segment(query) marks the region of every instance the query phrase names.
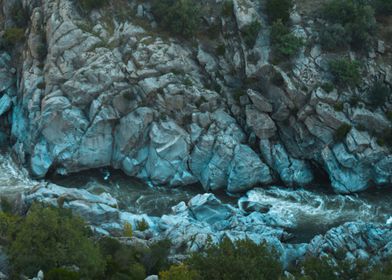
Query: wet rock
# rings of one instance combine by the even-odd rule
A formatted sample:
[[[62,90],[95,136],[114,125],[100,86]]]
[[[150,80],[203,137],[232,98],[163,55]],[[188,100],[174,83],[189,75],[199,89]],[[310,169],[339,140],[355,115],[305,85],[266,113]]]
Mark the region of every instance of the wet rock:
[[[267,184],[272,182],[272,178],[268,166],[263,163],[258,156],[252,149],[245,145],[237,145],[234,151],[234,156],[231,163],[230,172],[227,189],[229,192],[234,193],[248,190],[249,189],[258,184]]]
[[[360,222],[350,222],[341,226],[331,229],[324,235],[316,236],[309,244],[307,248],[307,253],[316,256],[320,256],[329,255],[333,257],[338,257],[338,254],[343,250],[347,259],[350,261],[357,259],[368,259],[371,257],[371,262],[377,262],[385,259],[391,256],[392,251],[390,250],[392,242],[392,230],[391,226]]]
[[[314,178],[310,167],[305,161],[293,158],[289,155],[283,145],[279,144],[274,144],[267,140],[260,140],[260,150],[263,157],[267,163],[274,171],[278,173],[281,180],[290,186],[296,185],[303,186],[308,184],[312,182]]]

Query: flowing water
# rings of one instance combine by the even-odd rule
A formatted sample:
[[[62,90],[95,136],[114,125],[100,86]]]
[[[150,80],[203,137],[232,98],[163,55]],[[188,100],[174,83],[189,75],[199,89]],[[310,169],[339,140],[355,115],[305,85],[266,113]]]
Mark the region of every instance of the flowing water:
[[[330,192],[329,186],[318,186],[313,188],[301,189],[293,189],[281,187],[275,187],[264,189],[256,189],[248,194],[247,200],[258,202],[271,205],[270,214],[292,222],[295,226],[288,229],[297,237],[291,242],[304,242],[308,241],[317,234],[323,233],[333,227],[348,221],[359,221],[383,223],[392,222],[392,189],[380,189],[353,195],[338,195]],[[107,170],[95,170],[82,172],[64,177],[54,177],[49,180],[59,185],[67,187],[83,188],[95,193],[109,192],[118,200],[121,208],[136,213],[145,213],[150,215],[159,216],[170,212],[171,207],[182,201],[186,201],[202,191],[199,185],[173,189],[160,187],[150,187],[139,181],[125,176],[121,171]],[[27,171],[15,164],[7,154],[0,154],[0,187],[1,195],[16,193],[34,186],[38,182],[29,178]],[[228,203],[236,205],[238,199],[222,194],[218,194],[219,198]]]

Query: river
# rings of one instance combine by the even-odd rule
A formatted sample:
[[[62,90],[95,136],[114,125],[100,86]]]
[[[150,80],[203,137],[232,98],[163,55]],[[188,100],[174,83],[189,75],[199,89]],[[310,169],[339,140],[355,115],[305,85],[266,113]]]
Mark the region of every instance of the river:
[[[248,193],[248,199],[270,205],[270,212],[277,216],[292,222],[295,226],[287,229],[296,236],[291,242],[306,242],[316,235],[325,232],[329,229],[348,221],[359,221],[383,223],[392,222],[392,189],[379,189],[351,195],[340,195],[332,193],[328,186],[317,185],[312,187],[292,189],[283,187],[272,187],[256,190]],[[107,192],[117,199],[121,208],[130,212],[158,216],[170,213],[171,207],[182,201],[186,201],[202,191],[201,186],[191,186],[180,188],[151,187],[138,180],[126,176],[120,171],[106,169],[81,172],[67,176],[58,176],[47,179],[56,184],[67,187],[83,188],[97,194]],[[7,195],[20,192],[35,185],[38,182],[30,178],[27,171],[14,163],[9,155],[2,153],[0,157],[0,185],[1,195]],[[225,202],[236,206],[238,198],[229,196],[223,193],[217,193],[218,197]]]

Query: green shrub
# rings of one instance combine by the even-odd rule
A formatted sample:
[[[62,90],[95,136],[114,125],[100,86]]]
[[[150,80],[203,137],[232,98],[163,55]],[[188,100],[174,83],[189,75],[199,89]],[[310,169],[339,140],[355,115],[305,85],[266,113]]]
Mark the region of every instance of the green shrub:
[[[9,28],[5,29],[3,37],[5,46],[8,47],[12,47],[21,42],[24,40],[24,33],[25,33],[24,29],[20,28]]]
[[[137,230],[141,231],[145,231],[149,229],[149,225],[145,219],[143,219],[139,221],[138,220],[136,226]]]
[[[24,8],[21,2],[17,1],[11,8],[10,11],[10,15],[12,19],[16,26],[16,27],[21,28],[23,29],[27,27],[29,20],[29,14],[28,10]]]
[[[89,12],[92,10],[101,8],[109,1],[107,0],[78,0],[81,8],[85,11]]]
[[[329,64],[330,70],[335,80],[339,85],[344,86],[356,86],[361,82],[360,66],[359,62],[355,61],[356,60],[352,61],[351,60],[346,58],[341,58],[343,59],[332,60]]]
[[[365,49],[371,45],[373,35],[376,29],[376,23],[374,15],[374,9],[369,5],[365,4],[366,1],[350,0],[330,0],[324,4],[321,10],[321,17],[329,23],[324,25],[321,31],[323,45],[330,49],[336,48],[347,44],[356,49]],[[337,37],[341,35],[345,37]],[[338,40],[334,42],[335,38]]]
[[[46,274],[45,275],[45,280],[78,280],[81,278],[79,274],[79,273],[65,269],[61,268],[56,268],[51,270]]]
[[[344,140],[352,128],[352,126],[348,124],[342,124],[335,132],[334,139],[336,142],[340,142]]]
[[[175,34],[180,35],[186,37],[192,37],[199,31],[201,15],[200,8],[198,1],[194,0],[153,0],[152,6],[152,10],[158,21],[167,29]]]
[[[253,280],[278,279],[282,274],[282,268],[280,263],[276,254],[268,249],[265,245],[258,245],[249,240],[244,240],[233,243],[226,237],[219,245],[210,245],[202,252],[193,254],[187,262],[190,269],[198,271],[202,279],[217,280]]]
[[[179,264],[181,265],[172,265],[169,270],[160,272],[159,275],[159,279],[164,280],[195,280],[199,279],[199,276],[197,271],[189,269],[189,267],[183,264]]]
[[[256,20],[255,20],[250,24],[248,25],[243,27],[241,31],[242,37],[244,41],[248,48],[253,48],[256,42],[261,26],[260,22]]]
[[[329,93],[333,91],[335,87],[334,88],[334,84],[330,82],[325,82],[327,83],[323,83],[321,86],[322,89],[327,93]]]
[[[1,196],[0,200],[1,208],[2,211],[8,214],[12,214],[14,207],[13,205],[7,197]]]
[[[274,22],[278,20],[280,20],[284,23],[288,22],[290,15],[291,10],[293,7],[293,1],[291,0],[267,0],[266,7],[266,11],[269,18],[270,22]]]
[[[224,56],[226,52],[226,49],[225,44],[222,43],[218,45],[215,50],[218,56]]]
[[[337,102],[336,104],[335,102],[334,109],[334,110],[338,112],[342,112],[344,108],[344,107],[343,103],[339,102]]]
[[[171,246],[171,242],[168,240],[160,240],[150,246],[148,250],[142,252],[141,254],[140,261],[144,266],[148,275],[156,274],[155,275],[159,274],[159,271],[165,270],[169,267],[167,259],[169,255]]]
[[[386,16],[388,15],[392,15],[392,1],[390,0],[373,0],[372,4],[373,4],[378,15],[382,15]]]
[[[271,27],[271,41],[273,50],[275,57],[278,61],[290,58],[297,53],[304,44],[303,40],[301,38],[297,37],[291,32],[290,32],[289,28],[284,25],[281,20],[277,20]]]
[[[350,45],[351,39],[350,34],[347,34],[347,32],[345,28],[340,24],[339,23],[335,23],[335,24],[328,25],[323,28],[320,33],[320,42],[322,46],[325,50],[333,51],[334,50],[346,48]]]
[[[231,0],[225,0],[222,6],[222,15],[226,17],[231,17],[233,14],[233,1]]]
[[[20,224],[11,234],[15,237],[11,242],[9,249],[9,256],[10,260],[13,265],[13,270],[17,273],[22,273],[29,276],[34,276],[41,268],[45,273],[54,268],[76,265],[80,268],[80,272],[82,276],[93,278],[103,272],[104,266],[104,262],[99,250],[89,238],[86,226],[80,218],[74,216],[68,211],[62,209],[46,208],[37,204],[31,207],[26,217]]]
[[[123,230],[124,236],[128,237],[129,238],[133,237],[133,232],[132,225],[129,223],[125,223],[124,226]]]
[[[376,108],[381,106],[384,105],[387,100],[391,94],[392,93],[390,88],[383,83],[382,81],[379,81],[374,84],[370,90],[368,98],[369,99],[369,103],[371,107]]]

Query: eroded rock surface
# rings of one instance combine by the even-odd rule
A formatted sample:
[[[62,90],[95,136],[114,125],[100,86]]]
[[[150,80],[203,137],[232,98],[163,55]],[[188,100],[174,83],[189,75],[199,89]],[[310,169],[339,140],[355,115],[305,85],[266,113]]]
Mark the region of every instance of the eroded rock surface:
[[[364,190],[373,184],[387,184],[392,182],[392,159],[390,150],[377,142],[377,135],[392,128],[384,109],[374,110],[349,104],[353,94],[350,90],[326,92],[319,86],[329,81],[327,53],[323,52],[318,44],[303,49],[293,61],[293,69],[286,72],[269,63],[270,48],[267,28],[262,27],[252,48],[244,44],[241,31],[255,19],[264,22],[266,17],[257,1],[234,1],[233,15],[214,14],[203,23],[207,29],[218,22],[217,36],[206,40],[196,39],[195,44],[161,34],[147,3],[136,6],[136,1],[130,1],[122,7],[129,17],[116,17],[111,6],[84,14],[71,0],[26,1],[22,4],[31,17],[26,30],[26,43],[16,51],[18,60],[3,52],[0,57],[0,141],[6,140],[10,128],[14,151],[22,162],[28,164],[33,175],[41,178],[52,172],[67,174],[81,170],[111,166],[154,185],[180,186],[199,183],[207,190],[225,189],[230,192],[242,192],[257,186],[280,182],[293,186],[307,185],[314,181],[315,168],[327,172],[335,192],[348,193]],[[377,56],[388,52],[388,46],[383,46],[382,51],[367,59],[364,87],[355,90],[355,94],[363,94],[370,82],[381,77],[388,83],[391,69],[377,62]],[[306,40],[318,36],[311,23],[303,20],[295,10],[292,16],[295,32]],[[346,136],[336,137],[342,125],[352,127]],[[5,22],[10,27],[13,23],[8,10],[4,9]],[[210,1],[215,10],[221,10],[222,1]],[[8,8],[13,2],[8,0],[3,5]],[[215,50],[218,46],[225,51],[218,54]]]

